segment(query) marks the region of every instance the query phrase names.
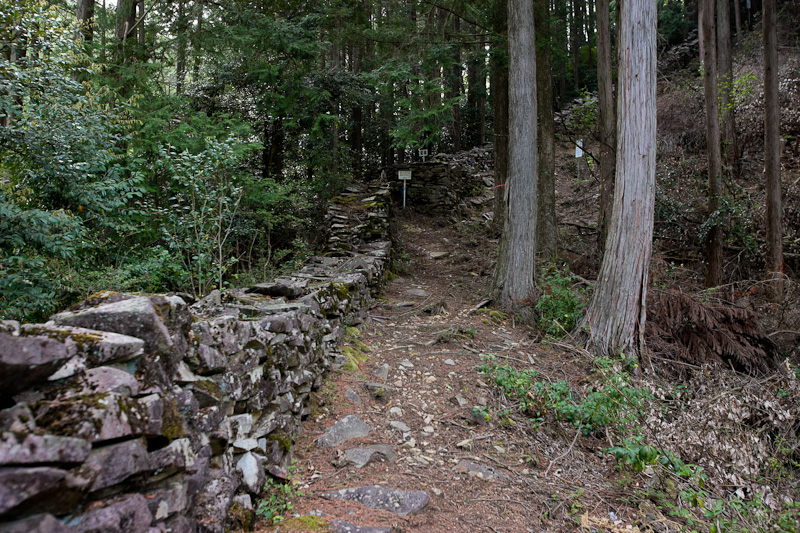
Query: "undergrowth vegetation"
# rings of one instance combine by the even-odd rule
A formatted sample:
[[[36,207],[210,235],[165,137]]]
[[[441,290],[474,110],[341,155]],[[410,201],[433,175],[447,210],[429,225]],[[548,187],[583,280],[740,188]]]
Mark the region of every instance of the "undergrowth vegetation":
[[[567,267],[561,268],[555,265],[547,265],[537,281],[542,293],[537,302],[535,308],[538,314],[538,326],[546,334],[556,338],[562,338],[574,330],[582,316],[587,303],[587,295],[578,278],[571,273]]]
[[[675,384],[643,378],[635,358],[591,358],[588,375],[580,388],[565,380],[554,380],[532,368],[518,369],[491,356],[483,356],[479,371],[491,380],[497,393],[497,404],[483,408],[483,417],[488,420],[498,416],[501,426],[516,426],[538,432],[545,431],[560,423],[569,423],[580,435],[601,437],[617,443],[603,450],[615,458],[624,483],[635,494],[634,501],[652,499],[661,510],[690,531],[797,531],[800,526],[800,506],[795,497],[800,486],[800,456],[794,436],[800,396],[794,371],[772,378],[781,382],[778,388],[723,370],[720,379],[704,379],[705,389],[696,384]],[[741,388],[733,393],[725,379],[734,379]],[[645,479],[644,489],[635,489],[633,479]]]
[[[289,470],[290,476],[285,480],[277,480],[270,477],[266,480],[260,502],[256,508],[256,515],[266,520],[269,525],[277,524],[285,520],[294,508],[294,501],[303,496],[303,492],[294,484],[294,478],[296,471],[296,466],[293,462]]]

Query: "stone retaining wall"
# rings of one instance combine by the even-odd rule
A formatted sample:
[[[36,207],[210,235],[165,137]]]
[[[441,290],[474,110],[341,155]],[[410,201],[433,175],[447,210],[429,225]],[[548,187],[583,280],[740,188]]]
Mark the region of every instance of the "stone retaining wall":
[[[292,275],[243,290],[217,291],[190,306],[181,296],[101,293],[41,324],[0,323],[0,532],[162,532],[223,531],[233,502],[246,509],[262,490],[266,476],[285,477],[292,453],[292,435],[308,412],[308,394],[320,385],[324,373],[343,361],[336,348],[346,326],[357,324],[366,316],[374,290],[384,281],[391,251],[388,226],[389,190],[385,188],[351,189],[335,200],[327,216],[328,250]]]
[[[457,208],[462,200],[471,196],[475,196],[475,192],[493,184],[493,165],[491,144],[455,154],[438,154],[432,158],[430,162],[397,165],[383,169],[390,184],[395,202],[401,202],[403,184],[398,178],[398,170],[412,170],[412,179],[407,183],[406,202],[408,207],[417,211],[434,214],[450,214]]]

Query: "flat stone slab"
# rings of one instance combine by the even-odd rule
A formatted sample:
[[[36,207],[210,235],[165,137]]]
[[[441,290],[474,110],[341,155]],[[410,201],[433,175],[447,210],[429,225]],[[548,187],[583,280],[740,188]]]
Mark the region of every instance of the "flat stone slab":
[[[475,477],[486,480],[495,480],[504,479],[508,478],[504,474],[497,472],[494,468],[463,460],[458,463],[456,469],[465,472],[471,477]]]
[[[0,388],[5,396],[10,397],[40,382],[44,381],[56,372],[62,364],[77,354],[77,349],[74,343],[67,344],[44,336],[26,337],[17,337],[0,332]]]
[[[49,435],[38,435],[30,434],[25,436],[4,431],[0,437],[0,465],[31,464],[74,464],[81,463],[87,459],[91,450],[91,445],[87,440],[78,438]]]
[[[397,459],[397,455],[389,445],[373,445],[369,446],[345,450],[342,457],[337,462],[337,467],[344,467],[352,465],[360,469],[367,465],[377,458],[382,458],[387,461],[393,462]]]
[[[364,382],[365,389],[374,393],[378,396],[385,394],[397,392],[396,388],[382,383],[370,382]]]
[[[435,252],[430,252],[429,255],[430,258],[435,260],[443,258],[448,256],[450,252],[442,251],[433,251]]]
[[[46,467],[22,468],[14,467],[0,470],[0,514],[4,514],[23,502],[45,501],[52,498],[54,494],[60,487],[67,474],[64,470]]]
[[[150,528],[153,517],[148,507],[145,497],[139,494],[126,496],[105,507],[92,509],[82,515],[71,519],[68,524],[74,531],[90,533],[105,531],[116,531],[130,533],[146,533]]]
[[[413,288],[415,289],[409,289],[405,291],[405,294],[414,297],[426,298],[431,295],[430,294],[430,293],[423,289],[417,288]]]
[[[111,362],[121,362],[128,361],[141,355],[143,351],[144,341],[136,337],[110,332],[89,329],[80,327],[60,326],[50,323],[45,324],[26,324],[21,327],[21,336],[45,336],[55,339],[59,339],[66,343],[74,343],[79,354],[87,357],[92,366],[96,366]]]
[[[392,533],[395,528],[387,527],[380,527],[360,526],[344,521],[336,519],[329,520],[328,526],[333,533]]]
[[[394,429],[403,432],[410,432],[411,430],[409,426],[403,422],[401,421],[389,421],[388,424]]]
[[[144,350],[151,354],[168,354],[173,347],[173,342],[166,327],[152,303],[148,298],[139,296],[77,311],[65,311],[50,318],[58,325],[73,326],[121,334],[138,338],[144,341]]]
[[[335,447],[347,440],[355,438],[363,437],[369,434],[372,429],[368,424],[364,422],[354,415],[348,415],[329,428],[326,433],[317,439],[318,445],[324,448],[330,448]]]
[[[429,496],[424,491],[406,491],[377,486],[364,486],[362,487],[343,489],[325,494],[324,498],[356,502],[370,509],[384,510],[401,515],[413,514],[422,511],[429,502]]]

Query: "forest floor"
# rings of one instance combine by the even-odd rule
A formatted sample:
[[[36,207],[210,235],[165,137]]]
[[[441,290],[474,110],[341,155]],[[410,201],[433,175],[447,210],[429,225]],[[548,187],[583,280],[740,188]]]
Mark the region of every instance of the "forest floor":
[[[295,513],[318,513],[362,526],[391,526],[403,531],[573,531],[584,512],[599,520],[616,514],[620,524],[634,524],[639,513],[615,503],[622,495],[607,482],[615,477],[614,459],[600,450],[609,444],[590,437],[574,440],[574,428],[556,438],[482,417],[501,401],[487,384],[488,378],[479,371],[483,356],[494,355],[500,360],[517,360],[554,379],[585,376],[588,361],[582,355],[536,342],[531,329],[495,313],[470,312],[483,302],[487,288],[491,245],[431,218],[408,211],[399,213],[396,224],[408,271],[390,283],[367,323],[351,339],[370,349],[358,370],[343,370],[333,375],[320,399],[321,403],[296,444],[297,471],[303,496],[295,502]],[[325,499],[323,494],[337,489],[369,485],[427,492],[431,500],[422,513],[402,517],[386,511],[369,510],[359,504]],[[367,436],[347,441],[334,449],[322,449],[314,440],[336,421],[354,414],[373,428]],[[362,468],[334,466],[343,449],[375,444],[390,444],[399,457],[394,461],[377,461]],[[376,382],[398,389],[376,397],[363,383]],[[389,424],[393,421],[405,423],[409,430],[400,432]],[[361,404],[345,398],[348,388],[356,393]],[[385,364],[389,374],[376,375]]]
[[[411,532],[637,531],[661,533],[691,530],[796,531],[800,528],[798,499],[800,388],[794,367],[785,365],[772,373],[747,375],[718,364],[672,359],[658,351],[647,362],[628,359],[598,361],[567,336],[560,341],[491,308],[487,300],[498,242],[490,227],[493,188],[487,187],[479,197],[467,200],[452,216],[431,216],[397,208],[393,220],[395,278],[387,283],[362,324],[348,328],[341,352],[349,359],[313,396],[312,410],[295,441],[295,459],[289,483],[268,486],[255,527],[256,531]],[[596,211],[597,194],[591,180],[576,180],[568,143],[562,143],[558,162],[557,209],[561,213],[560,238],[568,268],[589,278],[569,277],[569,290],[587,299],[586,288],[596,274],[591,214]],[[699,293],[690,310],[700,315],[677,318],[690,324],[723,307],[752,327],[756,316],[768,323],[767,302],[750,298],[744,304],[758,315]],[[695,287],[697,274],[687,269],[664,269],[656,249],[651,274],[653,291],[669,295],[669,289]],[[768,330],[796,337],[796,327],[773,321]],[[422,508],[406,515],[380,509],[387,504]],[[360,503],[338,499],[346,488],[355,492]],[[609,449],[621,443],[627,456],[620,462]],[[587,430],[587,419],[592,413],[607,416]],[[798,357],[790,338],[780,349]],[[364,498],[388,498],[370,509]],[[353,435],[339,430],[348,422],[357,426]],[[274,525],[264,515],[280,515],[285,519]],[[773,309],[772,314],[786,317],[797,313]],[[689,345],[691,353],[704,346]]]
[[[351,364],[333,374],[316,397],[316,403],[297,440],[292,510],[282,513],[289,519],[274,527],[261,526],[263,531],[340,531],[509,532],[532,531],[635,531],[647,521],[670,523],[651,505],[641,512],[636,501],[626,498],[645,481],[631,478],[616,468],[616,460],[604,451],[614,444],[607,434],[585,436],[568,422],[540,425],[518,414],[518,402],[501,394],[482,368],[491,363],[486,357],[493,356],[498,363],[536,371],[541,381],[565,380],[578,390],[595,368],[589,355],[563,342],[542,340],[537,329],[515,323],[513,318],[484,307],[498,241],[491,239],[484,213],[491,208],[491,188],[482,197],[470,203],[471,216],[456,223],[406,210],[396,210],[394,227],[400,276],[388,283],[364,324],[349,329],[344,351],[352,357]],[[404,516],[326,497],[331,491],[364,486],[426,492],[430,500],[421,512]],[[317,439],[350,414],[369,425],[369,433],[327,449],[319,445]],[[398,457],[377,454],[362,468],[347,464],[345,450],[387,444]],[[308,519],[320,515],[330,526]],[[390,529],[360,529],[343,523],[364,527],[381,527]]]

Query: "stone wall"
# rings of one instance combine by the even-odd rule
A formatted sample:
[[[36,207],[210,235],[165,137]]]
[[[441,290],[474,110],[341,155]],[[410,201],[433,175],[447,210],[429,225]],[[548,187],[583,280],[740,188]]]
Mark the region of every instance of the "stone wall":
[[[232,502],[246,509],[263,488],[266,476],[285,477],[292,453],[292,435],[307,412],[308,394],[320,385],[324,373],[342,362],[336,348],[345,326],[359,323],[367,313],[373,291],[385,277],[391,250],[388,229],[389,190],[385,188],[351,189],[337,199],[327,214],[328,250],[292,275],[243,290],[218,291],[191,305],[179,295],[98,294],[43,324],[0,323],[0,532],[162,532],[223,531]]]
[[[492,150],[491,144],[455,154],[438,154],[432,158],[430,162],[422,162],[397,165],[383,169],[391,185],[393,200],[402,204],[402,183],[398,178],[398,170],[412,170],[412,179],[407,183],[406,198],[407,207],[424,213],[449,214],[459,207],[461,202],[486,186],[491,186],[493,173]]]

